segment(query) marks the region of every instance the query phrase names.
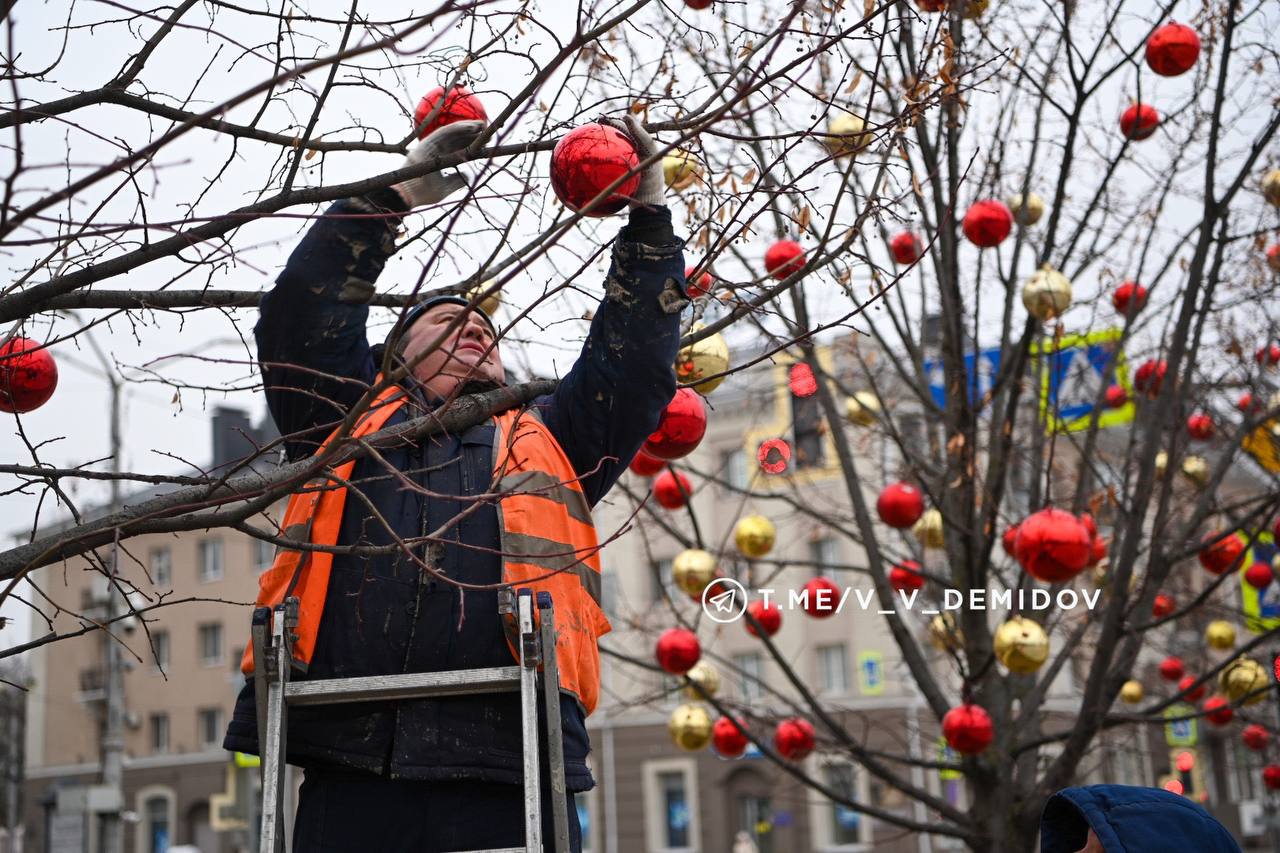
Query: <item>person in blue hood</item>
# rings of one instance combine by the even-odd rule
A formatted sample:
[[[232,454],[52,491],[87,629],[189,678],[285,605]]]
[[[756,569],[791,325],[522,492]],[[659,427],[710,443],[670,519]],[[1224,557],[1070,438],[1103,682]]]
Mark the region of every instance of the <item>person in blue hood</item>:
[[[1041,817],[1041,853],[1207,853],[1240,853],[1240,847],[1224,827],[1201,806],[1188,798],[1157,788],[1105,784],[1063,789],[1049,798]]]

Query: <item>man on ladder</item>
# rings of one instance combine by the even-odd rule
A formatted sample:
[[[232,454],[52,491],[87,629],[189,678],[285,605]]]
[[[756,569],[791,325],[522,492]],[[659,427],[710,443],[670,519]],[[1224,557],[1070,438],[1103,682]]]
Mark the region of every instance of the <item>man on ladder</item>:
[[[572,793],[591,789],[585,719],[596,707],[599,685],[597,638],[611,628],[600,607],[599,557],[589,509],[608,492],[652,429],[674,393],[680,310],[687,302],[681,241],[673,233],[659,161],[645,170],[626,225],[614,244],[606,290],[578,360],[553,393],[460,432],[402,444],[338,467],[292,496],[281,536],[332,549],[282,550],[260,581],[260,606],[298,598],[298,616],[289,651],[294,681],[507,667],[521,660],[515,623],[499,617],[498,584],[550,592],[554,607],[571,850],[582,847]],[[298,707],[287,714],[287,760],[305,769],[294,827],[293,848],[298,851],[447,851],[521,847],[525,841],[521,704],[517,692]],[[368,344],[365,327],[373,284],[393,250],[400,219],[410,210],[439,202],[464,186],[461,176],[437,172],[336,204],[311,227],[263,303],[255,333],[269,407],[293,460],[315,453],[378,376],[380,353]],[[428,414],[450,395],[492,389],[506,380],[492,320],[453,291],[428,292],[391,334],[387,344],[408,363],[426,351],[407,380],[381,394],[351,432],[357,437]],[[240,695],[224,744],[227,749],[258,754],[258,721],[252,676]],[[434,131],[410,154],[407,165],[464,148],[483,130],[481,122],[457,122]],[[652,138],[629,115],[624,125],[643,161],[657,150]],[[543,778],[543,838],[552,838],[551,809]],[[407,551],[396,543],[427,537],[432,544]],[[242,669],[251,677],[255,666],[250,645]]]

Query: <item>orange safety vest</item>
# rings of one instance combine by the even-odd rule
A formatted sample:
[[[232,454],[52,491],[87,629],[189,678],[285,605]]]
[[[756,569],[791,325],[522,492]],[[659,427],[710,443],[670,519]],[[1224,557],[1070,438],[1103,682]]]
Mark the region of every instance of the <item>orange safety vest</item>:
[[[601,579],[598,543],[588,504],[573,467],[554,437],[531,409],[505,411],[495,416],[494,471],[489,491],[501,495],[498,506],[503,583],[551,593],[556,612],[557,662],[562,689],[573,693],[589,716],[597,705],[599,690],[599,655],[596,639],[612,629],[600,606]],[[305,669],[312,658],[328,590],[333,554],[325,551],[280,549],[272,566],[260,576],[256,606],[275,606],[291,595],[299,599],[299,623],[292,651],[295,665]],[[282,537],[321,546],[336,546],[355,459],[338,466],[331,475],[320,474],[290,498],[282,527]],[[376,432],[408,400],[402,389],[393,386],[380,394],[350,434],[355,439]],[[513,620],[504,620],[504,632],[513,658],[518,662],[517,634]],[[240,668],[246,676],[254,672],[252,644],[247,644]],[[318,452],[322,452],[337,435],[335,430]]]

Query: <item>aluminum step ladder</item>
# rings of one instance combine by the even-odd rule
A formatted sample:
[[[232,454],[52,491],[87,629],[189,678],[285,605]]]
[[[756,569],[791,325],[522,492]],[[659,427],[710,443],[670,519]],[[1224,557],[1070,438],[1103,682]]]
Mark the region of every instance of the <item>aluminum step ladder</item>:
[[[252,626],[258,727],[262,774],[262,802],[259,853],[284,853],[284,816],[282,808],[286,765],[287,721],[289,707],[520,691],[522,714],[525,846],[458,852],[463,853],[570,853],[553,607],[549,592],[538,592],[536,622],[532,589],[522,588],[515,595],[510,588],[499,591],[500,618],[515,617],[518,628],[520,662],[516,666],[324,680],[290,681],[292,666],[291,650],[298,621],[299,600],[292,596],[276,607],[256,607]],[[545,706],[551,791],[555,839],[546,847],[542,838],[537,700],[540,684]]]

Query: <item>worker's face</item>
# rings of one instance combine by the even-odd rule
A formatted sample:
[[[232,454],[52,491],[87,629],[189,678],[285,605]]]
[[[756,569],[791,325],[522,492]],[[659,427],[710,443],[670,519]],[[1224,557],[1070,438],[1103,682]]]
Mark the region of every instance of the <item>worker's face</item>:
[[[494,334],[479,312],[458,304],[446,303],[429,308],[409,329],[404,352],[405,361],[412,363],[420,353],[428,353],[413,367],[413,375],[432,393],[439,396],[448,396],[459,386],[470,380],[486,380],[502,384],[505,376]],[[454,320],[462,313],[468,314],[433,350],[432,345],[441,338]]]
[[[1086,846],[1076,853],[1106,853],[1105,849],[1091,828],[1088,832]]]

